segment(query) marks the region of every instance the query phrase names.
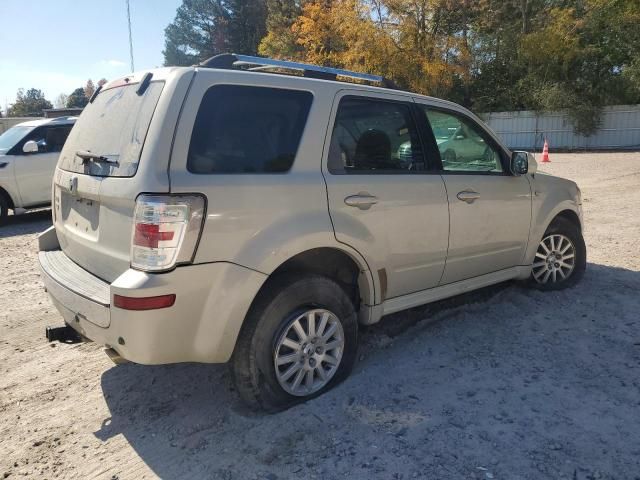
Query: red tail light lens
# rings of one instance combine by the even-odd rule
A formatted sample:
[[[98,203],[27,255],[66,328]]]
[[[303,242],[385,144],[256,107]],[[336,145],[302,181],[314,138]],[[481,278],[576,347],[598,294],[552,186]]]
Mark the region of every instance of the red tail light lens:
[[[153,248],[159,248],[159,242],[169,241],[173,239],[175,231],[161,231],[161,226],[158,224],[135,224],[135,231],[133,243],[138,246]]]
[[[202,226],[204,216],[205,204],[204,197],[195,195],[142,195],[137,198],[134,216],[134,223],[131,246],[131,267],[146,271],[161,271],[171,269],[178,263],[187,263],[192,261]]]

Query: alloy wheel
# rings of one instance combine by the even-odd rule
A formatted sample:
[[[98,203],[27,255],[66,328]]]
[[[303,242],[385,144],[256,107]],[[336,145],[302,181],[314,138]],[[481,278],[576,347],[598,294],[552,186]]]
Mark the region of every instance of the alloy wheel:
[[[273,355],[276,375],[278,381],[282,388],[288,393],[295,396],[305,396],[315,393],[327,385],[338,369],[344,349],[345,342],[342,324],[336,315],[326,309],[310,309],[301,314],[294,317],[285,327],[275,346]]]
[[[567,236],[560,234],[552,234],[543,238],[538,247],[532,267],[532,273],[535,280],[538,284],[558,283],[568,278],[574,271],[576,250],[572,242]]]

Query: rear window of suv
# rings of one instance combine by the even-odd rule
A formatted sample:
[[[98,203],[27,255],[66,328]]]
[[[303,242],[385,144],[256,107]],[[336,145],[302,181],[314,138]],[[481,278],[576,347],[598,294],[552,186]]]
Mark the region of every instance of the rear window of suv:
[[[143,94],[139,95],[137,91],[140,85],[136,83],[107,89],[99,93],[93,102],[86,106],[67,139],[60,158],[59,167],[64,170],[97,176],[110,177],[130,177],[135,175],[146,136],[153,114],[164,86],[164,81],[151,82]],[[75,154],[79,151],[87,151],[108,158],[108,162],[85,161]]]
[[[187,168],[190,172],[198,174],[233,173],[279,173],[289,171],[294,161],[312,102],[312,93],[303,91],[248,86],[218,85],[210,88],[205,94],[197,114],[189,149]]]

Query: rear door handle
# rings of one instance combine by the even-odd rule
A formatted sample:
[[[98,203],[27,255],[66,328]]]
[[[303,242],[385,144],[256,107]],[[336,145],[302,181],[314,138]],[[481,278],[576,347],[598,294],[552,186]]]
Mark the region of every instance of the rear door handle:
[[[457,194],[458,199],[467,203],[470,204],[480,197],[480,193],[473,191],[462,191]]]
[[[373,205],[378,204],[378,198],[365,192],[361,192],[356,195],[349,196],[344,199],[344,203],[349,206],[356,207],[362,210],[367,210]]]

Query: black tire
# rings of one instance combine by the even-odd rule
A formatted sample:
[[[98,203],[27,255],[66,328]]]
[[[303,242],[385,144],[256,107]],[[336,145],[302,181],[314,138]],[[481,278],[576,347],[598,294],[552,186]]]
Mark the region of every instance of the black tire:
[[[0,224],[1,226],[5,222],[8,215],[9,205],[9,204],[5,196],[4,196],[2,191],[0,191]]]
[[[543,239],[551,235],[563,235],[569,239],[573,245],[575,252],[575,260],[573,268],[570,274],[565,278],[554,282],[540,283],[535,280],[533,270],[528,282],[529,285],[540,290],[547,291],[554,291],[572,287],[576,285],[582,278],[586,269],[586,249],[585,242],[579,227],[574,223],[564,218],[561,217],[554,219],[543,235]]]
[[[298,403],[320,395],[344,380],[350,373],[357,357],[358,331],[357,316],[352,302],[344,290],[334,280],[318,275],[289,274],[274,278],[264,288],[254,302],[243,324],[231,361],[231,370],[239,396],[250,408],[273,412],[280,411]],[[307,308],[323,308],[332,312],[337,316],[344,330],[344,347],[340,363],[331,380],[319,390],[307,396],[295,396],[286,392],[277,380],[274,362],[274,352],[277,341],[293,316]]]

